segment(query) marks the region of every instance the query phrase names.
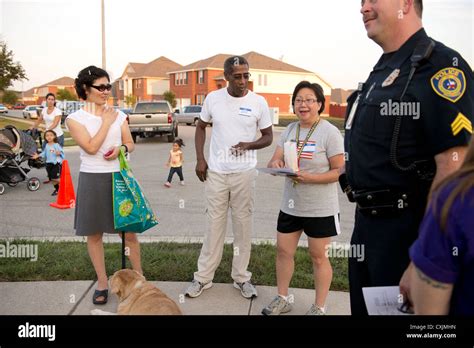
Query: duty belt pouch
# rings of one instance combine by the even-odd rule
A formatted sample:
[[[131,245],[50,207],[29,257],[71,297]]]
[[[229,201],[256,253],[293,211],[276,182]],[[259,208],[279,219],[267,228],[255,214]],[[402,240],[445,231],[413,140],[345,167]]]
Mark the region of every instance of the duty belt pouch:
[[[398,216],[404,209],[408,208],[408,193],[402,193],[394,192],[389,189],[384,189],[386,190],[354,192],[354,197],[357,204],[357,210],[364,215],[377,217]]]

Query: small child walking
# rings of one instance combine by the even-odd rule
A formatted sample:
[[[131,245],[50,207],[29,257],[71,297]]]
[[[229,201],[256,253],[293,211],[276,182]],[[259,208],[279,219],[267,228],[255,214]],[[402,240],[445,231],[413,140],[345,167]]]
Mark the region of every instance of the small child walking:
[[[46,143],[45,149],[40,155],[45,161],[46,165],[46,169],[48,176],[49,180],[54,184],[54,192],[50,195],[55,196],[58,194],[61,170],[61,166],[64,158],[64,152],[62,148],[58,142],[58,138],[56,134],[53,130],[49,130],[45,132],[44,136]]]
[[[164,185],[166,187],[171,187],[171,183],[173,175],[177,173],[180,179],[180,184],[184,186],[184,179],[182,170],[183,158],[183,153],[180,149],[185,146],[185,145],[182,139],[177,138],[173,143],[172,150],[171,148],[168,163],[167,161],[166,166],[170,167],[170,170],[167,181]]]

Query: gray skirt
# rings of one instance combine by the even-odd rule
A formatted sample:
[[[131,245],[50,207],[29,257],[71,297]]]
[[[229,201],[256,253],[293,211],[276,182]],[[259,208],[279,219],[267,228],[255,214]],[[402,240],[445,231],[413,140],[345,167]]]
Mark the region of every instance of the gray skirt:
[[[105,233],[119,233],[114,229],[113,206],[112,179],[112,173],[90,173],[80,172],[79,176],[75,210],[74,227],[77,236],[86,236]]]

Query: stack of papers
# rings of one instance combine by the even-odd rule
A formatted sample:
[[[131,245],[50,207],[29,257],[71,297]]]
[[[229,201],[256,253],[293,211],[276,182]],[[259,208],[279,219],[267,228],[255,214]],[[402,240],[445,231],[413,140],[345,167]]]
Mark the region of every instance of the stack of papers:
[[[275,175],[280,176],[296,176],[296,174],[292,169],[286,168],[257,168],[258,171],[263,173]]]
[[[290,169],[294,172],[296,172],[299,170],[298,163],[297,155],[298,155],[297,151],[296,142],[292,141],[288,141],[284,143],[284,157],[285,167]]]
[[[365,301],[367,309],[369,315],[408,315],[407,313],[403,313],[398,309],[401,305],[400,300],[401,297],[399,287],[397,286],[389,286],[387,287],[364,287],[362,288]]]

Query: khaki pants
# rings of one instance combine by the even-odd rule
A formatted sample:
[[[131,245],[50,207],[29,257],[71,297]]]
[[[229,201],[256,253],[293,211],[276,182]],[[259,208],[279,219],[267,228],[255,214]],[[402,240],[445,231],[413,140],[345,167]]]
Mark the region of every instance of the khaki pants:
[[[221,261],[225,239],[227,223],[228,210],[231,209],[233,234],[234,238],[233,245],[234,252],[231,277],[237,282],[244,282],[250,280],[252,274],[247,269],[250,260],[251,242],[251,237],[253,229],[253,218],[255,183],[257,172],[253,169],[245,172],[230,174],[220,174],[208,171],[206,186],[207,213],[209,228],[205,237],[198,262],[198,271],[194,273],[194,278],[202,283],[206,283],[213,280],[215,272]]]

